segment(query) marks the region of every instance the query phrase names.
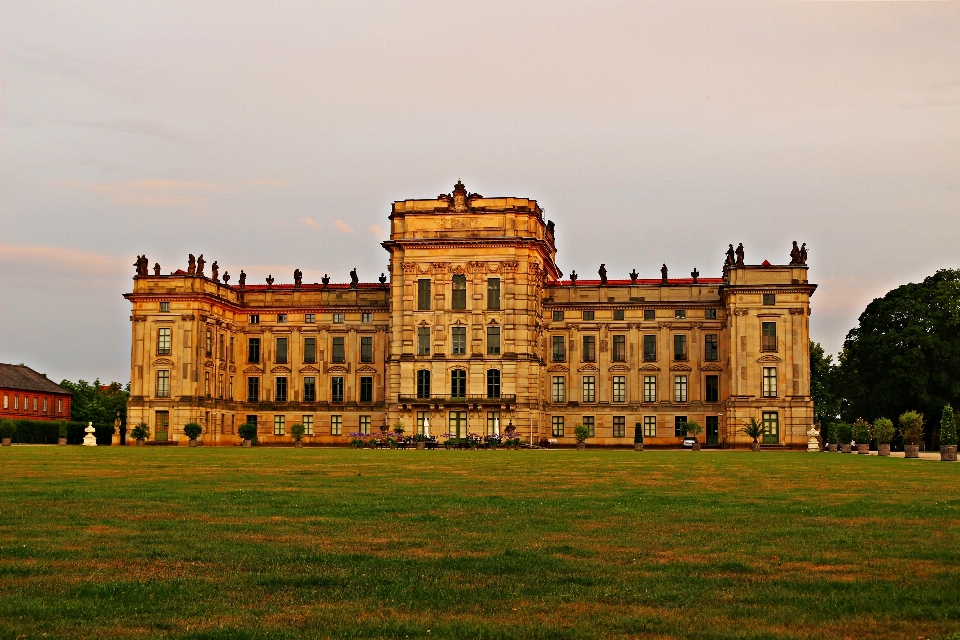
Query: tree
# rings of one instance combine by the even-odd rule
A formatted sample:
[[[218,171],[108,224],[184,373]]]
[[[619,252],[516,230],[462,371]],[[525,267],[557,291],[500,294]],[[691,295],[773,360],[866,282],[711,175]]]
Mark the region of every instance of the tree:
[[[821,424],[825,425],[837,420],[840,413],[840,401],[835,389],[837,382],[837,376],[836,367],[833,363],[833,356],[825,354],[823,347],[817,342],[810,341],[810,382],[811,394],[814,404],[815,420]]]
[[[940,423],[939,439],[941,445],[957,445],[957,435],[956,424],[953,410],[951,405],[947,404],[943,410]]]
[[[118,382],[113,382],[108,385],[104,385],[97,379],[91,384],[81,379],[76,383],[66,380],[61,381],[60,386],[72,393],[71,408],[71,419],[75,421],[101,423],[113,423],[119,412],[122,424],[126,424],[126,407],[129,396],[129,382],[124,389]]]

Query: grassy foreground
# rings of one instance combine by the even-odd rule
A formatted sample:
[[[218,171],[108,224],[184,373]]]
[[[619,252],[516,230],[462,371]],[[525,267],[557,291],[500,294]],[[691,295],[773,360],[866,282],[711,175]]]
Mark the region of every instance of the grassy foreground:
[[[390,451],[315,449],[7,447],[0,451],[0,638],[140,636],[206,638],[362,637],[473,638],[840,638],[941,637],[960,631],[960,465],[840,454],[718,452],[536,451]]]

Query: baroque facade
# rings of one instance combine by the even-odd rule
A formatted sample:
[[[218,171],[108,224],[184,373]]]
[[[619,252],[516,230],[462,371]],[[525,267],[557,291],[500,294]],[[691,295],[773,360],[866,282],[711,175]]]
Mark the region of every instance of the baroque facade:
[[[390,217],[389,276],[378,283],[335,283],[305,284],[297,270],[294,284],[233,284],[203,274],[202,258],[186,272],[148,275],[146,258],[138,258],[132,293],[124,295],[132,304],[131,394],[127,423],[146,422],[155,441],[186,441],[181,428],[191,421],[202,425],[206,444],[238,444],[237,426],[255,420],[260,443],[291,442],[290,425],[304,423],[307,443],[346,444],[354,433],[378,433],[380,425],[403,421],[409,433],[427,428],[432,435],[501,432],[511,421],[527,443],[545,438],[572,445],[575,425],[590,427],[592,444],[630,446],[639,422],[646,446],[677,446],[683,436],[682,423],[693,419],[705,427],[704,444],[746,447],[751,440],[739,430],[752,418],[765,426],[764,443],[805,449],[813,417],[809,364],[809,300],[817,285],[807,283],[806,250],[794,248],[788,265],[747,265],[731,245],[721,278],[668,278],[665,265],[660,279],[608,279],[602,266],[599,280],[562,279],[557,264],[553,222],[545,221],[536,201],[523,198],[487,198],[467,192],[459,181],[453,192],[434,199],[395,201]]]

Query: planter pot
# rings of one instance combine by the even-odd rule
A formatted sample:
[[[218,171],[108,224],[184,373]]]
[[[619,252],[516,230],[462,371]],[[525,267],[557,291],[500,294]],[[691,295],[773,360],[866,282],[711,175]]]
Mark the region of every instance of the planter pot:
[[[755,452],[759,452],[760,450],[760,444],[758,443],[751,443],[750,447],[751,451]]]
[[[941,445],[941,461],[957,461],[957,453],[958,449],[957,445]]]
[[[65,446],[67,443],[67,438],[58,438],[58,445],[61,446]]]
[[[295,442],[295,448],[303,448],[303,443],[299,440]]]
[[[842,444],[841,447],[841,452],[844,453],[851,453],[852,451],[852,446],[849,444]]]
[[[194,439],[190,439],[188,442],[188,446],[191,447],[195,447],[199,446],[199,444],[198,440]]]
[[[828,444],[828,451],[831,452],[836,452],[838,451],[838,447],[835,443],[832,443]]]
[[[420,450],[424,450],[425,448],[426,443],[424,442],[416,442],[416,449]]]
[[[888,443],[886,444],[878,444],[878,456],[890,456],[890,444]]]
[[[577,449],[580,450],[584,450],[585,448],[585,443],[577,443]]]
[[[694,443],[691,448],[692,451],[700,451],[701,449],[701,447],[699,443]]]
[[[11,438],[3,438],[1,439],[0,440],[0,446],[11,446]]]
[[[635,443],[635,451],[643,451],[643,443]]]
[[[905,458],[919,458],[919,445],[915,445],[905,444],[904,447]]]
[[[863,455],[869,455],[870,451],[869,448],[869,444],[856,444],[857,448],[858,454]]]
[[[244,439],[242,442],[242,446],[246,447],[250,447],[253,445],[252,444],[251,440],[248,439]]]

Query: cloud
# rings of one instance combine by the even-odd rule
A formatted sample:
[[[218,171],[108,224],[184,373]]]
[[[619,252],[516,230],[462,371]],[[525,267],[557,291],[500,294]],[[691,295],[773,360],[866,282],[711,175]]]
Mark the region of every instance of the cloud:
[[[36,279],[46,282],[50,282],[67,279],[76,279],[85,281],[120,278],[127,274],[132,277],[134,270],[133,264],[135,256],[122,257],[110,256],[79,250],[59,247],[20,245],[0,245],[0,262],[4,275],[11,279]]]
[[[226,193],[228,189],[215,183],[183,181],[164,179],[140,179],[110,183],[86,183],[74,184],[80,190],[103,196],[112,203],[123,206],[180,206],[208,201],[208,194]]]
[[[381,237],[385,236],[385,231],[379,226],[375,224],[369,224],[368,229],[374,236]]]
[[[304,225],[316,230],[319,231],[321,230],[321,225],[309,217],[304,217],[299,220]]]
[[[333,222],[336,229],[344,233],[355,233],[354,229],[341,220],[337,219]]]

